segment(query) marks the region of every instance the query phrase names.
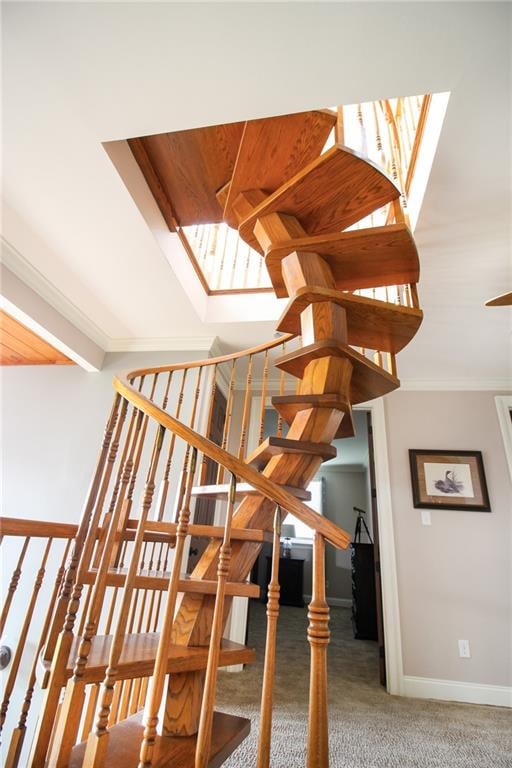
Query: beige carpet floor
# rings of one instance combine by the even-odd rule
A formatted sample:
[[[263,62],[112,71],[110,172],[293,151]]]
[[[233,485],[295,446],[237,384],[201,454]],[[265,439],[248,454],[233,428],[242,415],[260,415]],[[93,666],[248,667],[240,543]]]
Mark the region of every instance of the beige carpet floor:
[[[508,709],[438,702],[389,696],[378,682],[377,648],[375,643],[353,640],[348,609],[336,608],[331,610],[331,644],[329,650],[329,687],[331,768],[512,768],[512,713]],[[278,668],[275,683],[275,701],[271,768],[299,768],[305,765],[305,753],[309,673],[309,648],[306,640],[307,612],[297,608],[282,608],[278,636]],[[226,768],[252,768],[255,763],[266,617],[264,605],[254,602],[251,608],[249,643],[257,649],[259,661],[238,674],[220,671],[217,704],[220,710],[249,717],[252,722],[251,734],[225,764]]]

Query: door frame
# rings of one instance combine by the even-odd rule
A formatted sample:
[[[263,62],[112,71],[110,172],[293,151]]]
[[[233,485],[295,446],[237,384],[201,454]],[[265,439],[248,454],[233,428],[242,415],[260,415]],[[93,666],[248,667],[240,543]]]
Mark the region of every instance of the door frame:
[[[354,406],[354,410],[371,411],[372,429],[379,529],[380,567],[386,672],[386,690],[391,695],[403,695],[403,675],[402,644],[395,542],[386,428],[384,399],[382,397],[371,401]]]
[[[404,695],[402,643],[394,527],[388,453],[384,398],[380,398],[353,406],[355,410],[370,411],[372,421],[375,475],[379,526],[379,538],[381,578],[386,674],[386,690],[391,695]],[[261,404],[261,396],[252,397],[249,423],[248,442],[257,433]],[[266,404],[271,405],[271,396],[266,396]]]

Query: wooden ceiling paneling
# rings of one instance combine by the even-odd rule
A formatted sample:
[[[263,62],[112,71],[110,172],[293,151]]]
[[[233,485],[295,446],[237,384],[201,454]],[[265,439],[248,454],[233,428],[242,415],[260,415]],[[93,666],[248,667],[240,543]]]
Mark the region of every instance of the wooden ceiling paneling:
[[[0,311],[0,365],[74,365],[73,361],[16,320],[5,312]]]

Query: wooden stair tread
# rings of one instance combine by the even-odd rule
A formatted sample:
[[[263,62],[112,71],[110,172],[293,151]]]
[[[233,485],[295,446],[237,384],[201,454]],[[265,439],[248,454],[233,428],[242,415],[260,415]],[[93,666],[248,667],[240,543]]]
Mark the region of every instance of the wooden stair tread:
[[[323,461],[335,458],[337,454],[336,447],[329,444],[320,444],[312,442],[270,436],[255,449],[246,460],[246,463],[251,465],[258,469],[264,467],[273,456],[285,454],[306,454],[322,457]]]
[[[146,569],[139,572],[134,579],[134,587],[139,589],[160,590],[167,590],[171,572],[151,571]],[[216,594],[217,588],[217,580],[203,579],[187,575],[182,575],[178,582],[178,592],[185,593],[210,594]],[[226,594],[230,596],[237,596],[257,598],[261,595],[259,585],[248,582],[235,582],[227,581],[226,586]],[[107,586],[124,587],[128,568],[111,568],[108,573],[106,579]],[[97,569],[91,569],[84,574],[84,583],[94,584],[97,576]]]
[[[418,330],[424,316],[421,310],[342,292],[332,289],[310,286],[298,290],[289,302],[277,324],[278,331],[296,334],[301,333],[300,313],[312,303],[329,301],[346,309],[348,344],[388,352],[398,352],[409,343]]]
[[[143,713],[139,713],[109,728],[108,746],[104,765],[110,768],[137,768],[139,761],[140,746],[145,728],[142,723]],[[212,738],[208,768],[219,768],[249,734],[251,725],[251,720],[215,711],[213,719]],[[157,736],[153,753],[152,768],[194,768],[195,756],[196,736]],[[82,742],[73,748],[68,768],[81,768],[87,742]]]
[[[334,394],[316,394],[314,395],[288,395],[276,396],[272,398],[272,405],[289,426],[298,412],[312,408],[329,408],[343,411],[344,415],[339,427],[334,438],[355,437],[355,431],[350,404],[339,396]]]
[[[244,129],[224,210],[224,220],[234,228],[238,227],[238,219],[231,206],[241,192],[253,189],[261,189],[270,194],[297,173],[307,164],[319,156],[332,129],[336,122],[336,113],[328,110],[319,110],[247,121]]]
[[[262,254],[262,249],[252,233],[257,219],[276,212],[295,216],[309,235],[345,229],[387,203],[399,197],[399,191],[381,169],[352,150],[336,145],[309,164],[255,208],[239,227],[240,236]]]
[[[153,135],[127,140],[132,152],[170,229],[173,229],[171,217],[181,226],[221,222],[223,215],[223,210],[215,194],[232,176],[245,122],[239,122]]]
[[[197,486],[192,489],[192,496],[202,498],[221,500],[225,500],[229,497],[230,489],[230,485],[207,485],[203,486]],[[242,499],[248,496],[261,496],[262,494],[247,483],[237,483],[236,496],[237,500]],[[292,495],[301,500],[305,500],[309,501],[312,495],[304,489],[285,485],[281,485],[282,488]]]
[[[402,224],[384,226],[304,237],[273,243],[268,249],[265,256],[265,263],[277,297],[282,298],[288,295],[282,276],[281,265],[283,258],[295,251],[317,253],[323,256],[331,268],[337,288],[341,290],[352,290],[390,285],[417,283],[419,279],[419,258],[412,234],[406,225]]]
[[[119,679],[128,679],[152,675],[159,641],[159,633],[126,634],[117,668]],[[169,648],[167,673],[176,673],[206,669],[208,654],[208,646],[187,646],[172,644]],[[99,682],[103,680],[108,663],[112,640],[112,635],[97,635],[92,638],[90,651],[83,678],[85,683]],[[223,638],[221,649],[219,666],[255,662],[255,650]],[[65,679],[71,676],[82,638],[78,635],[73,641],[66,667],[62,672]],[[44,661],[42,666],[49,671],[51,665],[51,661]]]
[[[272,532],[249,528],[233,528],[231,534],[233,540],[261,542],[267,541],[271,543],[273,539]],[[189,524],[188,529],[189,535],[193,536],[209,538],[217,538],[222,539],[224,536],[224,527],[205,524]],[[145,531],[149,534],[167,535],[172,538],[176,536],[177,524],[149,520],[145,525]],[[138,527],[138,519],[131,519],[127,521],[127,529],[132,530]]]
[[[388,393],[399,387],[400,383],[398,379],[366,358],[348,345],[344,345],[333,339],[327,339],[320,342],[316,342],[300,349],[292,351],[275,360],[275,366],[298,378],[302,378],[305,369],[309,362],[315,359],[332,356],[347,358],[352,362],[353,369],[350,387],[350,402],[354,404],[365,402]]]

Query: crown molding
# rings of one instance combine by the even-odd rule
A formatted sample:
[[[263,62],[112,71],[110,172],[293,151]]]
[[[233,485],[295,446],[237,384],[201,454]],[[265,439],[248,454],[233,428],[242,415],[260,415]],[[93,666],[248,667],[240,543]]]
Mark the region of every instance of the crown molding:
[[[152,352],[161,351],[167,352],[180,351],[202,351],[210,353],[211,349],[216,337],[210,336],[196,336],[192,337],[165,337],[121,338],[109,338],[106,345],[106,352],[144,352],[148,351]]]
[[[466,378],[461,380],[453,379],[444,380],[400,379],[400,389],[404,391],[502,391],[507,392],[511,391],[511,378],[485,379],[474,379]]]
[[[99,326],[87,316],[17,250],[4,236],[0,236],[0,240],[2,247],[2,261],[8,269],[78,329],[104,350],[106,350],[110,339]]]

